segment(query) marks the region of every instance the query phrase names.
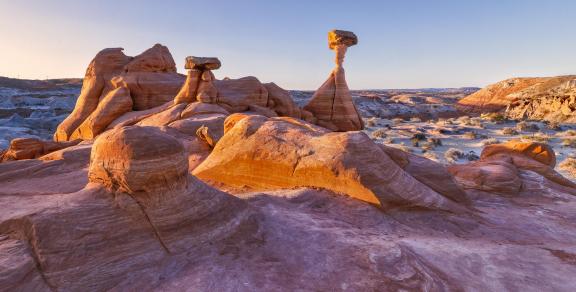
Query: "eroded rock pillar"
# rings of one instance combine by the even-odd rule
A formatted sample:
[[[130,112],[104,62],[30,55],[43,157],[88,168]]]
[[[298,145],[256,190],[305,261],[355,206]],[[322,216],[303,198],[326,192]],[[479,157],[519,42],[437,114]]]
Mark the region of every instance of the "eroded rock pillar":
[[[218,58],[210,57],[200,57],[188,56],[186,60],[185,68],[189,70],[185,84],[175,98],[174,102],[175,104],[184,103],[189,103],[197,101],[208,103],[216,103],[217,90],[213,83],[215,76],[211,71],[220,68],[221,64]]]
[[[348,46],[356,45],[358,41],[356,35],[348,31],[334,30],[329,32],[328,36],[330,49],[336,51],[335,62],[336,66],[331,73],[329,77],[319,89],[315,93],[310,101],[303,109],[313,114],[316,119],[317,124],[334,131],[354,131],[363,129],[363,121],[354,104],[348,87],[345,78],[345,72],[342,66]]]

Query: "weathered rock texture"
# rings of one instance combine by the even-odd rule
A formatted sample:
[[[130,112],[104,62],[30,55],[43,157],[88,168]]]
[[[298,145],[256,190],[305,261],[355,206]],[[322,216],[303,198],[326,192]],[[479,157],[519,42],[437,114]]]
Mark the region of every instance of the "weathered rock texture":
[[[576,224],[576,185],[553,170],[556,160],[553,149],[544,144],[515,141],[487,146],[478,161],[469,164],[445,166],[427,159],[373,142],[362,132],[330,132],[354,126],[353,119],[323,120],[314,113],[297,108],[288,93],[273,84],[262,84],[252,76],[228,81],[189,76],[200,84],[213,84],[217,94],[175,102],[176,90],[170,89],[177,79],[182,81],[166,48],[158,45],[135,58],[127,57],[118,49],[103,50],[91,63],[77,107],[55,134],[57,141],[77,137],[94,141],[48,142],[31,139],[16,139],[2,157],[11,160],[0,164],[0,291],[453,291],[572,291],[576,285]],[[339,31],[330,34],[329,45],[337,51],[337,64],[341,64],[344,49],[357,41],[353,34]],[[220,65],[213,59],[195,58],[187,66],[193,70],[208,72]],[[343,74],[334,76],[334,90],[342,90]]]
[[[167,48],[158,44],[136,57],[125,56],[121,48],[105,49],[98,53],[88,67],[83,83],[82,90],[73,112],[59,125],[54,137],[55,141],[66,141],[76,139],[91,139],[102,132],[111,121],[132,110],[146,110],[160,105],[174,98],[184,80],[183,76],[176,73],[175,64]]]
[[[226,132],[207,159],[193,171],[194,175],[202,179],[225,184],[234,187],[248,186],[258,190],[298,187],[321,187],[345,194],[383,207],[398,206],[416,206],[455,211],[460,210],[458,203],[465,200],[463,191],[459,191],[449,177],[438,181],[454,188],[446,192],[440,188],[434,189],[407,173],[363,133],[329,133],[323,129],[299,120],[287,118],[274,118],[270,119],[260,116],[244,116],[239,119],[232,115],[225,123]],[[442,169],[438,163],[437,168]]]
[[[285,116],[302,119],[336,131],[358,130],[362,128],[362,121],[352,101],[345,79],[342,64],[347,47],[356,44],[357,40],[353,33],[341,31],[334,31],[329,34],[329,46],[336,51],[336,68],[327,82],[308,106],[308,110],[303,110],[296,105],[289,93],[273,83],[263,84],[256,78],[251,76],[235,79],[217,80],[212,71],[221,67],[221,61],[212,57],[187,57],[185,68],[189,70],[186,79],[176,72],[174,60],[166,47],[158,44],[134,58],[124,55],[121,48],[105,49],[98,53],[88,67],[81,92],[74,110],[58,127],[54,135],[54,141],[66,141],[78,139],[87,140],[93,139],[108,129],[136,124],[144,126],[165,126],[180,119],[180,113],[187,104],[198,102],[218,105],[229,113],[248,112],[269,116]],[[208,137],[202,134],[203,139]]]
[[[574,91],[573,81],[576,76],[561,76],[557,77],[527,78],[514,78],[505,80],[488,86],[458,101],[457,108],[462,111],[472,113],[495,112],[506,110],[506,114],[511,118],[520,119],[528,118],[531,119],[554,120],[561,121],[569,119],[574,119],[573,114],[575,106],[573,101]]]
[[[237,291],[315,290],[539,290],[570,291],[575,283],[576,267],[573,263],[576,228],[571,219],[576,211],[576,187],[563,183],[552,169],[553,155],[545,145],[513,143],[488,147],[479,162],[446,168],[430,160],[371,142],[361,132],[337,133],[291,118],[268,118],[246,114],[233,114],[225,121],[226,132],[208,158],[194,172],[209,174],[227,184],[219,186],[235,193],[235,197],[213,188],[190,175],[189,154],[200,150],[170,127],[117,127],[99,136],[94,143],[74,146],[43,156],[41,160],[14,161],[0,165],[0,286],[4,290],[64,291],[73,290],[144,290],[167,291],[198,290]],[[204,115],[224,115],[223,109],[216,105],[196,102],[185,107],[187,119]],[[293,188],[307,185],[329,189]]]
[[[576,76],[572,76],[573,79],[565,81],[568,77],[559,79],[537,88],[530,88],[514,94],[515,99],[506,107],[506,117],[519,120],[523,119],[540,120],[555,122],[576,123]]]
[[[506,143],[490,145],[485,148],[482,152],[480,160],[469,164],[461,165],[450,165],[448,168],[449,172],[453,174],[455,178],[464,188],[508,195],[518,195],[522,190],[529,191],[531,190],[527,187],[536,182],[527,182],[522,179],[522,172],[531,172],[547,179],[542,181],[552,187],[576,196],[576,184],[565,178],[558,173],[553,169],[556,163],[556,159],[553,149],[545,144],[533,142],[523,142],[516,140],[512,140]],[[540,187],[531,191],[539,192]]]
[[[90,162],[89,183],[83,190],[65,195],[54,194],[45,199],[28,196],[28,208],[21,208],[23,201],[2,196],[2,209],[10,208],[14,211],[0,213],[0,263],[13,263],[0,273],[1,286],[10,290],[97,290],[146,288],[160,279],[172,276],[197,257],[214,249],[241,230],[243,237],[250,237],[258,228],[252,212],[245,202],[207,186],[187,173],[188,164],[183,147],[178,140],[154,128],[128,127],[104,134],[94,144]]]
[[[17,138],[12,140],[8,149],[0,152],[0,162],[28,159],[34,159],[55,151],[78,144],[80,140],[65,142],[59,142],[45,141],[35,138]]]
[[[488,112],[493,112],[503,110],[514,98],[509,96],[509,95],[517,92],[537,84],[548,81],[548,78],[511,78],[488,86],[458,101],[457,108],[465,112],[477,113]]]
[[[353,131],[363,129],[363,121],[354,104],[345,79],[345,73],[342,66],[347,48],[357,43],[357,37],[351,32],[335,30],[329,32],[329,47],[336,52],[335,60],[336,66],[331,73],[329,77],[320,88],[318,88],[310,101],[303,109],[313,114],[316,119],[316,124],[335,131]]]
[[[175,104],[199,101],[210,103],[216,102],[217,90],[213,82],[215,79],[214,74],[210,71],[220,68],[221,62],[216,58],[197,57],[191,56],[186,58],[186,63],[185,68],[189,70],[187,78],[184,85],[177,94],[174,100]]]

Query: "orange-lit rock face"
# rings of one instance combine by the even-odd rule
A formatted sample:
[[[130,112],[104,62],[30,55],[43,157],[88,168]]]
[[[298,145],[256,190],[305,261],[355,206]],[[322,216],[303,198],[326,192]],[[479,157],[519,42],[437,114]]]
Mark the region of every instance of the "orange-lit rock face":
[[[159,44],[156,45],[137,56],[128,64],[126,65],[124,69],[127,73],[136,72],[145,72],[168,73],[176,73],[177,71],[175,63],[167,47]]]
[[[127,73],[125,77],[126,82],[131,94],[134,104],[133,109],[138,111],[145,110],[159,106],[174,99],[174,97],[179,91],[186,78],[183,75],[176,73],[144,72],[135,72],[133,73]]]
[[[216,99],[218,92],[212,81],[216,80],[213,73],[210,71],[220,68],[221,64],[217,58],[211,57],[200,57],[190,56],[186,58],[185,68],[189,69],[186,81],[174,99],[175,104],[199,101],[207,103],[217,103]]]
[[[38,158],[46,154],[71,146],[78,144],[80,140],[65,142],[60,142],[44,141],[34,138],[16,138],[11,141],[8,149],[0,152],[0,162],[28,159],[33,159]]]
[[[354,33],[336,30],[329,33],[329,47],[335,51],[336,55],[335,59],[336,67],[331,73],[329,77],[320,88],[318,88],[310,101],[303,109],[313,114],[316,119],[317,124],[334,131],[354,131],[363,129],[363,122],[361,117],[354,104],[345,79],[345,73],[342,66],[347,48],[357,43],[357,39]]]
[[[268,93],[267,107],[275,111],[279,116],[283,116],[297,118],[301,118],[301,110],[294,102],[289,92],[283,89],[274,83],[264,83],[263,85],[266,89]]]
[[[84,79],[81,93],[73,111],[58,127],[54,136],[55,141],[67,141],[71,139],[92,139],[108,126],[109,121],[113,121],[130,110],[144,110],[161,105],[168,101],[172,100],[184,81],[184,76],[177,74],[175,64],[167,48],[160,45],[156,45],[135,58],[124,55],[121,48],[105,49],[98,53],[89,65]]]
[[[76,105],[73,111],[58,127],[54,136],[55,141],[66,141],[70,139],[72,134],[81,123],[97,108],[100,97],[103,93],[108,81],[114,76],[122,73],[124,66],[130,62],[131,58],[123,54],[122,48],[115,48],[111,49],[104,49],[98,53],[87,68],[80,95],[77,100]]]
[[[332,51],[333,50],[338,46],[344,45],[345,47],[349,47],[357,44],[358,42],[358,38],[353,32],[340,30],[333,30],[328,33],[328,39],[329,47]]]
[[[522,173],[526,176],[525,172],[534,172],[547,180],[540,179],[541,183],[546,184],[546,181],[550,181],[556,186],[561,186],[562,190],[576,195],[576,184],[565,178],[555,171],[553,168],[556,162],[554,151],[551,147],[545,144],[534,142],[522,142],[518,140],[512,140],[502,144],[495,144],[487,146],[483,149],[480,160],[472,163],[460,165],[451,165],[447,168],[460,185],[466,189],[478,190],[497,194],[508,195],[517,195],[530,184],[537,184],[537,182],[528,182],[522,179]],[[536,193],[542,185],[533,186]]]
[[[555,153],[549,145],[536,142],[524,142],[517,140],[511,140],[505,143],[489,145],[484,148],[481,154],[481,158],[484,159],[501,153],[522,155],[544,164],[552,168],[554,168],[556,164],[556,158]]]
[[[34,171],[25,172],[28,180],[45,179],[41,185],[20,186],[18,195],[10,195],[12,199],[6,200],[7,182],[0,183],[0,206],[9,212],[0,212],[0,287],[17,291],[85,290],[87,286],[99,291],[114,289],[129,290],[138,287],[150,287],[150,281],[158,281],[158,275],[175,275],[191,259],[199,259],[211,250],[207,246],[217,246],[216,250],[223,250],[229,237],[236,236],[237,241],[252,238],[259,224],[253,217],[254,213],[245,202],[208,186],[190,175],[187,170],[188,162],[183,147],[177,140],[155,128],[141,127],[127,127],[107,132],[100,136],[93,145],[89,170],[89,184],[85,183],[85,158],[78,159],[90,154],[90,148],[77,153],[69,153],[42,161],[30,161]],[[1,175],[16,171],[7,164],[0,164]],[[42,199],[37,199],[38,189],[43,190]],[[21,163],[14,168],[23,168]],[[69,171],[75,175],[66,175]]]
[[[103,132],[110,123],[123,114],[132,110],[133,102],[128,87],[122,81],[122,77],[116,77],[114,81],[117,86],[114,90],[109,91],[99,102],[97,107],[82,123],[73,133],[70,139],[93,139],[99,134]]]
[[[225,123],[226,134],[222,137],[208,158],[194,170],[193,174],[204,180],[213,181],[236,187],[248,186],[257,190],[300,187],[307,186],[324,188],[343,193],[358,199],[382,206],[410,205],[456,211],[460,209],[458,204],[430,188],[403,170],[363,133],[329,133],[323,129],[296,119],[286,118],[267,118],[260,116],[249,116],[233,115]]]
[[[501,81],[490,85],[458,101],[456,105],[459,110],[472,113],[493,112],[500,111],[506,109],[508,105],[523,98],[533,98],[544,93],[551,96],[551,93],[547,93],[549,90],[575,78],[576,76],[560,76],[556,77],[528,78],[513,78]],[[516,116],[513,118],[524,118],[521,116]]]
[[[125,127],[114,131],[107,132],[96,139],[92,150],[89,174],[89,181],[102,184],[112,189],[116,189],[130,193],[144,191],[166,190],[184,187],[188,168],[188,163],[183,147],[179,141],[155,128],[147,127]]]
[[[266,107],[268,100],[268,92],[264,86],[260,82],[257,78],[250,76],[237,79],[214,80],[214,84],[219,92],[215,102],[230,112],[240,112],[248,110],[250,105],[254,105]]]

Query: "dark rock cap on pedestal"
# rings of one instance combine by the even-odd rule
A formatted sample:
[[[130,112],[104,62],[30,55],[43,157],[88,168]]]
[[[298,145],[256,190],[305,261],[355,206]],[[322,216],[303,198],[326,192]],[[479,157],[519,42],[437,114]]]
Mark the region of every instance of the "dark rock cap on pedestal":
[[[185,69],[198,69],[198,70],[202,69],[215,70],[221,67],[221,63],[219,59],[215,57],[200,57],[190,56],[186,58]]]
[[[330,49],[334,49],[335,46],[340,45],[344,45],[348,47],[355,45],[359,42],[357,37],[353,32],[341,30],[333,30],[328,33],[329,47]]]

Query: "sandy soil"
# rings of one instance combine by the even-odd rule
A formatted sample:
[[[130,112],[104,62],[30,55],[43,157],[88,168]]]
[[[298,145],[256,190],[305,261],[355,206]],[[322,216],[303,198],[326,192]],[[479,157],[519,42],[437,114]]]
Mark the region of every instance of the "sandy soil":
[[[458,118],[429,120],[424,122],[417,118],[411,120],[370,118],[365,119],[366,128],[364,131],[376,142],[399,148],[446,164],[453,163],[465,163],[477,159],[485,145],[517,139],[537,141],[547,143],[554,148],[559,163],[570,157],[576,157],[576,125],[563,125],[553,130],[549,125],[539,122],[520,122],[508,120],[496,121],[487,116],[481,117],[473,117],[463,116]],[[576,177],[556,166],[556,170],[576,181]],[[432,140],[437,138],[439,142]]]

